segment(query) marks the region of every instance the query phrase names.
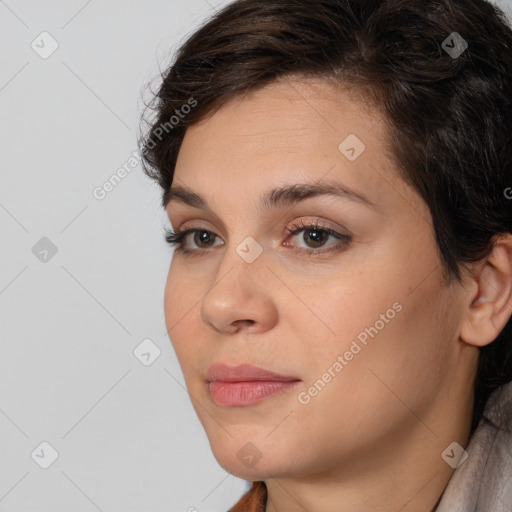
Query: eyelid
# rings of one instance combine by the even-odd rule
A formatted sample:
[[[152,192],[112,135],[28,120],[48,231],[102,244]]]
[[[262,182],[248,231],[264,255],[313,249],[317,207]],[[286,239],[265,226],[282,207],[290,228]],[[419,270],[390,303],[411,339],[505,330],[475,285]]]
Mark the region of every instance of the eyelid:
[[[212,225],[208,221],[202,220],[198,220],[196,221],[186,221],[181,224],[176,230],[181,232],[191,230],[203,230],[208,231],[216,235],[216,236],[220,236],[217,229],[213,227],[209,227]],[[222,228],[220,231],[223,238],[225,233],[222,233]]]
[[[286,225],[284,230],[284,234],[289,234],[289,227],[293,229],[299,226],[303,227],[315,225],[317,224],[320,230],[330,229],[336,231],[341,235],[352,237],[354,236],[352,232],[344,226],[339,225],[321,217],[312,215],[304,215],[298,219],[286,221]],[[225,234],[220,229],[220,234],[215,227],[208,227],[211,223],[205,220],[190,221],[185,221],[175,230],[181,232],[189,230],[204,230],[212,233],[225,239]],[[272,228],[264,232],[263,236],[273,230],[273,226]],[[172,226],[175,225],[171,222]]]

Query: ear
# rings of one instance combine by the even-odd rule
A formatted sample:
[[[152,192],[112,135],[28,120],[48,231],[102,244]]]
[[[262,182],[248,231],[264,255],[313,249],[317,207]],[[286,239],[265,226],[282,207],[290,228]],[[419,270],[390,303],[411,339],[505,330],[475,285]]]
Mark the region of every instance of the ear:
[[[466,311],[461,327],[460,337],[468,344],[481,347],[489,344],[495,340],[506,325],[512,314],[512,235],[508,233],[497,238],[491,254],[477,265],[472,272],[469,301],[469,305]]]

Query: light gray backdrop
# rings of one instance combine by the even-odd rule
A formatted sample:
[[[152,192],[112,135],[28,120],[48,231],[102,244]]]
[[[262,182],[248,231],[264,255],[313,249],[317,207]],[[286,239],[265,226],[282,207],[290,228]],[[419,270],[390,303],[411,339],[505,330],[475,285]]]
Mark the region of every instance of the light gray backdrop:
[[[160,203],[160,190],[140,171],[136,142],[144,86],[169,62],[173,51],[203,20],[229,1],[225,0],[158,0],[126,2],[119,0],[28,1],[0,0],[0,215],[1,237],[0,280],[0,512],[188,512],[218,512],[227,510],[246,490],[246,482],[227,473],[217,464],[185,390],[183,377],[166,332],[163,310],[163,291],[172,251],[163,241],[162,225],[169,225]],[[512,0],[496,2],[504,9],[512,11]],[[121,177],[115,187],[104,186],[114,175]]]

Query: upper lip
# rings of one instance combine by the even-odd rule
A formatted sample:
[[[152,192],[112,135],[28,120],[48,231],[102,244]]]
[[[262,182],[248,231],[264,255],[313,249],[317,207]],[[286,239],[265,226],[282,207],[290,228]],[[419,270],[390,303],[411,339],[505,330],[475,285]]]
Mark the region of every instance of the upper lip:
[[[300,380],[295,377],[281,375],[271,371],[247,364],[242,364],[235,366],[229,366],[223,363],[215,363],[210,365],[207,371],[206,378],[208,382],[214,381],[233,382],[264,381],[275,381],[286,382]]]

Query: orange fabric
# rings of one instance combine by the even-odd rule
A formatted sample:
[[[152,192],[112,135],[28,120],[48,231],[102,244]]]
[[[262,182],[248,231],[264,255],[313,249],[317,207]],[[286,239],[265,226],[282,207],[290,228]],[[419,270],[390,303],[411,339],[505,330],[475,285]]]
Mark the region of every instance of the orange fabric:
[[[245,494],[242,497],[228,512],[265,512],[267,496],[267,491],[265,483],[261,481],[252,482],[252,488]]]

